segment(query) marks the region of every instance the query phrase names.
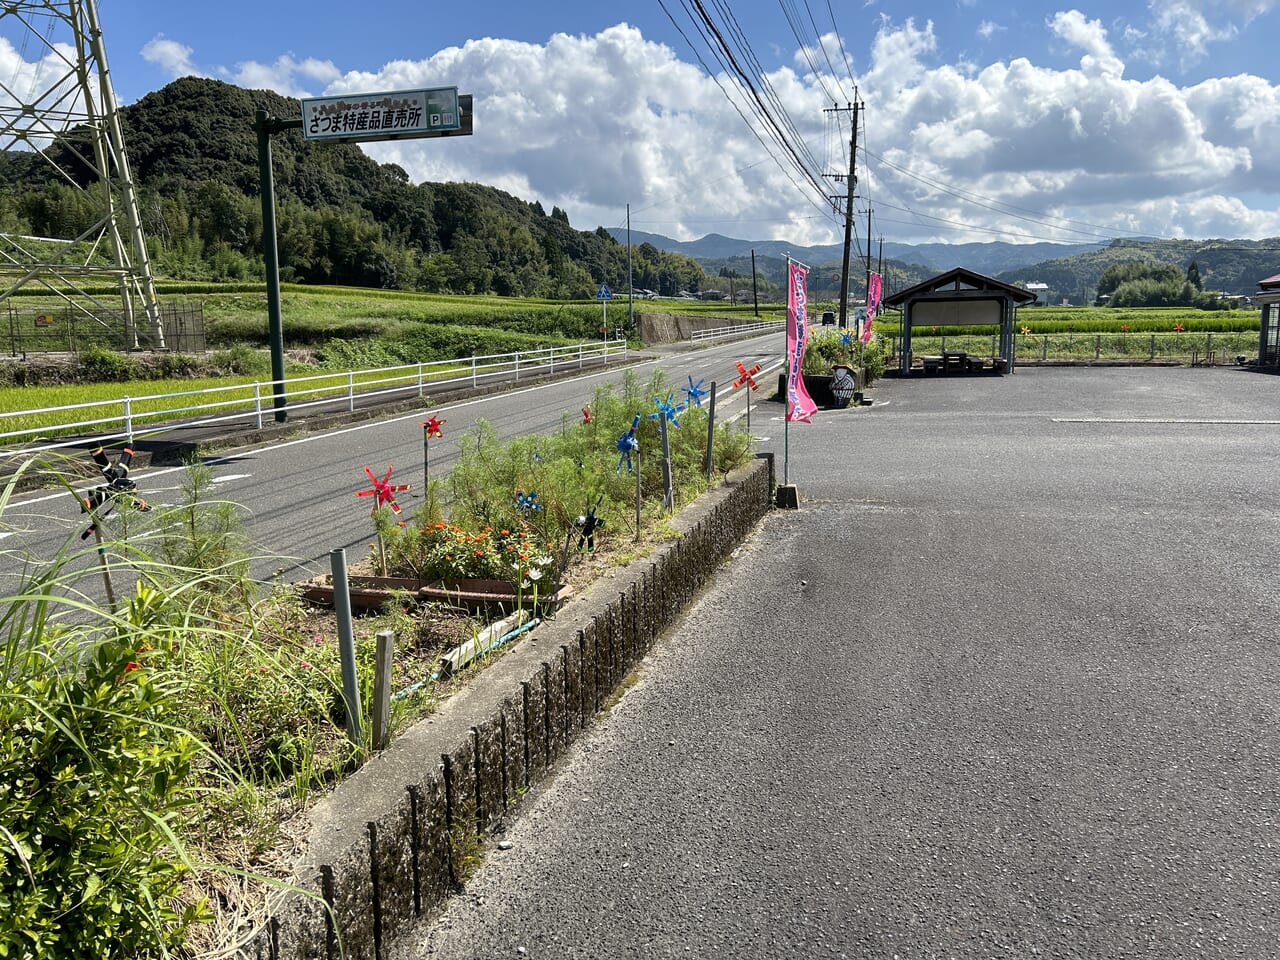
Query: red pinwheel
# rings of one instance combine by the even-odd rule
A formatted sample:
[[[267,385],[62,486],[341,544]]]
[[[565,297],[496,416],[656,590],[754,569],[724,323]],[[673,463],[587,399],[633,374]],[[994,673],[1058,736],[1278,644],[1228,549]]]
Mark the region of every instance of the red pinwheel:
[[[754,378],[754,375],[760,372],[762,368],[759,364],[754,365],[748,370],[741,361],[737,361],[736,366],[740,375],[739,379],[731,385],[735,389],[747,383],[753,391],[758,389],[758,384]]]
[[[582,408],[583,424],[592,424],[594,417],[590,404],[588,404]]]
[[[389,466],[387,471],[382,479],[378,479],[367,465],[364,470],[373,484],[372,489],[355,492],[357,497],[376,496],[374,510],[388,504],[397,516],[401,510],[394,497],[394,493],[410,490],[410,484],[392,485],[389,481],[393,467]]]
[[[448,421],[432,416],[420,425],[424,427],[426,439],[443,438],[442,425]]]

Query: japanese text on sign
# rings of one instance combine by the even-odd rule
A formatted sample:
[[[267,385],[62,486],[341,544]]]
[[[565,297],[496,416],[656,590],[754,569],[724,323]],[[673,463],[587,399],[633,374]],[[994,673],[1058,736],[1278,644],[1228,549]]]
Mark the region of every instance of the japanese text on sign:
[[[440,131],[458,130],[461,126],[457,87],[321,98],[302,101],[304,138],[309,139],[386,139],[419,135]]]

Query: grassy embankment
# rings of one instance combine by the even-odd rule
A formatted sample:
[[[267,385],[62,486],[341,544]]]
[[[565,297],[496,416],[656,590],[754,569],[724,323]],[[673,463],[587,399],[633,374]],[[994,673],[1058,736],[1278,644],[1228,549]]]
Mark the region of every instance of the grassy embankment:
[[[605,311],[596,301],[570,302],[490,297],[459,297],[349,288],[320,288],[285,285],[281,296],[287,377],[297,379],[335,372],[335,376],[308,383],[307,389],[346,386],[345,372],[505,353],[578,343],[598,337]],[[162,296],[198,299],[202,304],[210,353],[199,357],[167,357],[164,363],[147,365],[97,349],[86,352],[76,370],[61,369],[45,383],[34,373],[23,386],[0,387],[0,415],[6,415],[6,430],[49,428],[68,421],[70,412],[14,418],[17,411],[89,404],[139,396],[226,388],[270,380],[266,299],[259,285],[161,285]],[[755,320],[752,305],[682,301],[635,301],[635,312],[663,312]],[[190,404],[198,398],[175,398],[134,404],[135,414],[173,410]],[[628,320],[628,303],[621,298],[608,305],[607,316],[611,330]],[[431,375],[446,378],[460,368],[441,366]],[[357,384],[378,379],[370,374],[356,377]],[[90,419],[94,414],[76,411],[73,419]],[[237,395],[241,400],[253,396],[248,390]],[[773,319],[782,316],[775,305]],[[231,394],[207,399],[231,399]]]

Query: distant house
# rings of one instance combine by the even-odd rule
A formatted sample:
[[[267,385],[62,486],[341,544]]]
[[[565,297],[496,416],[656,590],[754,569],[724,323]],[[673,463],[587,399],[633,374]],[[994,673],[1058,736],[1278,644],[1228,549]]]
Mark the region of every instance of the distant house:
[[[1040,305],[1042,296],[1047,299],[1049,289],[1048,284],[1041,282],[1029,282],[1024,285],[1026,290],[1035,295],[1035,304]]]

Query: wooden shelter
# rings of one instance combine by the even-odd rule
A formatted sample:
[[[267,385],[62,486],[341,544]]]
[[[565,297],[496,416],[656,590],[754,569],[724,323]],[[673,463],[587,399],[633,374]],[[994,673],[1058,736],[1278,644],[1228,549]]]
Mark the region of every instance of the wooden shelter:
[[[1257,282],[1261,292],[1253,299],[1261,308],[1259,347],[1257,365],[1261,367],[1273,367],[1280,366],[1280,275],[1276,275]]]
[[[901,307],[903,344],[900,353],[900,373],[910,373],[912,358],[912,332],[914,327],[994,325],[999,327],[999,359],[1006,370],[1013,370],[1016,307],[1036,301],[1036,295],[1024,289],[958,267],[884,298],[885,307]]]

